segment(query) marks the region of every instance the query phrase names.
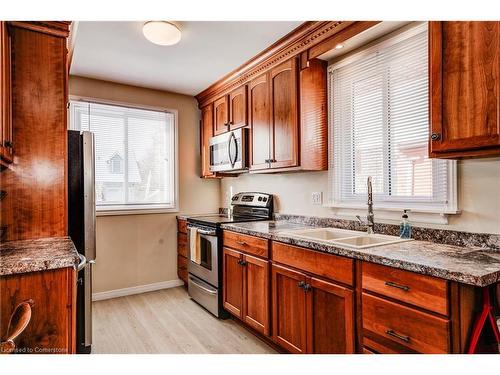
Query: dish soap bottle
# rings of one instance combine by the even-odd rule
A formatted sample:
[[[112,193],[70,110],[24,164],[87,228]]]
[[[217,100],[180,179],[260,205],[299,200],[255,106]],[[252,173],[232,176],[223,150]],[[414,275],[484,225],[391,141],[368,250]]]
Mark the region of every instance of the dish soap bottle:
[[[410,211],[405,209],[403,213],[402,218],[400,225],[400,229],[399,234],[400,234],[400,238],[405,239],[410,239],[411,237],[411,225],[408,219],[408,215],[407,212]]]

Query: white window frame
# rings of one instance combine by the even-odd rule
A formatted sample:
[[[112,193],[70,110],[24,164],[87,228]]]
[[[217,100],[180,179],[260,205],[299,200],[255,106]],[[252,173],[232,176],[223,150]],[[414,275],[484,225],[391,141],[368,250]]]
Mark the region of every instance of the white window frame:
[[[367,206],[366,202],[356,201],[343,201],[340,196],[341,186],[341,179],[335,169],[333,150],[334,146],[334,132],[332,100],[333,90],[331,77],[333,70],[372,55],[381,47],[387,47],[418,33],[423,23],[417,23],[408,28],[396,31],[345,57],[331,63],[328,68],[328,102],[329,162],[328,201],[324,206],[331,208],[337,216],[351,219],[358,215],[366,214]],[[374,200],[374,206],[376,218],[391,222],[400,221],[402,209],[410,209],[410,219],[414,222],[437,224],[448,224],[448,215],[460,213],[458,207],[457,178],[457,162],[453,160],[448,162],[447,175],[448,182],[447,197],[447,204],[441,209],[437,209],[434,205],[402,199],[396,199],[389,201]]]
[[[179,212],[179,184],[178,157],[179,153],[178,146],[178,110],[164,107],[152,106],[97,98],[77,95],[69,95],[69,101],[78,101],[99,104],[119,106],[128,108],[149,110],[167,112],[174,116],[174,166],[174,200],[173,205],[157,204],[131,205],[118,205],[111,207],[100,206],[96,204],[96,216],[111,216],[126,215],[149,214],[174,213]],[[72,121],[68,112],[68,129],[72,129],[70,121]],[[68,110],[69,113],[69,105]]]

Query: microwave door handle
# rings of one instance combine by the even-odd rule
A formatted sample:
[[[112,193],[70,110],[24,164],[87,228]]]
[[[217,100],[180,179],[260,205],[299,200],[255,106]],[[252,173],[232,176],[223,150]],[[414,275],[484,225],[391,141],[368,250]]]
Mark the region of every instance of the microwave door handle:
[[[235,164],[236,163],[237,155],[237,143],[236,138],[234,134],[234,132],[232,132],[229,137],[228,144],[228,154],[230,164],[233,169]],[[234,156],[234,161],[231,152],[231,146],[234,142],[234,148],[236,151],[236,152]]]

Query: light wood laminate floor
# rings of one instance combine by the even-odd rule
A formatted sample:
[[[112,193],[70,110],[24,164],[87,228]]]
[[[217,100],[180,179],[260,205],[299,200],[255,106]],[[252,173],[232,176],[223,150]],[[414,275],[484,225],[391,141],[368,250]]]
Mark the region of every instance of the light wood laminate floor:
[[[92,353],[124,353],[205,354],[224,354],[228,353],[243,354],[255,354],[276,353],[273,349],[255,336],[230,319],[226,320],[217,319],[190,299],[184,287],[178,287],[170,289],[101,301],[94,302],[93,309],[93,348]]]

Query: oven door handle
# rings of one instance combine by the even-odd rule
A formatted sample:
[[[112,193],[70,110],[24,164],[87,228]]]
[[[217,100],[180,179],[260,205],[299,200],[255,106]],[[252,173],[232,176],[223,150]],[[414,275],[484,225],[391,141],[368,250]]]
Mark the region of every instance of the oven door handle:
[[[196,230],[197,228],[197,232],[204,235],[210,235],[214,236],[216,235],[216,231],[214,230],[207,230],[201,229],[197,227],[191,226],[186,227],[189,229],[195,228]]]
[[[208,294],[212,295],[216,295],[217,293],[217,291],[214,291],[207,288],[202,285],[196,280],[192,277],[190,276],[189,278],[192,283],[202,290]]]

